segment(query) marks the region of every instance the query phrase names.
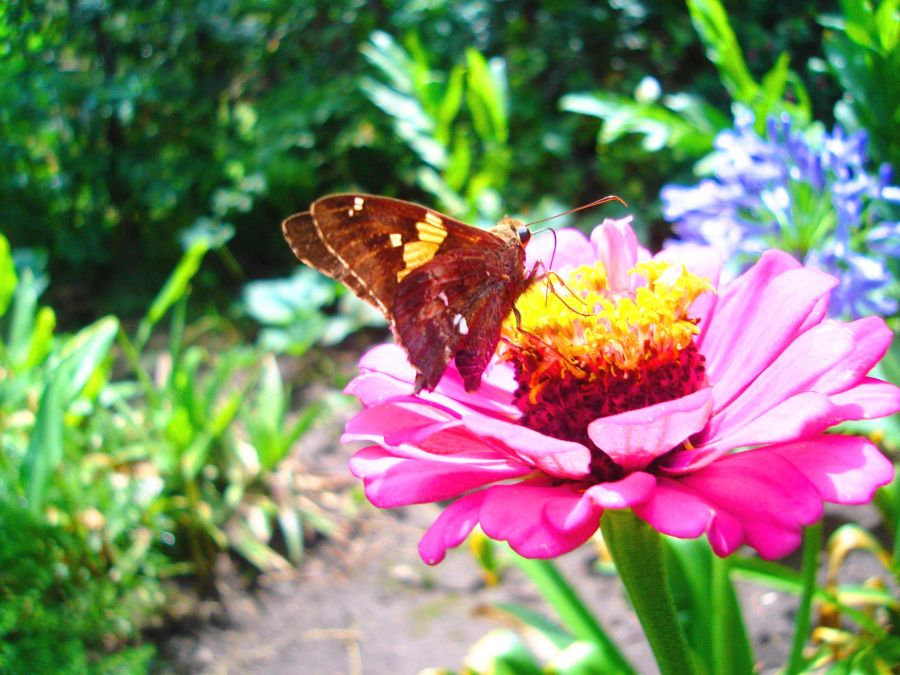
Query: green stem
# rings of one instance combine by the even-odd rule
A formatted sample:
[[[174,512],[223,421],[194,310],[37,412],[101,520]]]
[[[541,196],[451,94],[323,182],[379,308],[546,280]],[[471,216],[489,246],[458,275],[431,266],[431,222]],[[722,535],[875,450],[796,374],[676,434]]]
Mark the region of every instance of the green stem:
[[[635,671],[580,599],[577,593],[567,582],[552,562],[548,560],[522,558],[516,555],[511,558],[515,563],[529,578],[556,613],[562,623],[577,639],[591,642],[599,648],[609,662],[615,666],[615,672],[625,675],[635,675]]]
[[[601,519],[601,528],[603,536],[629,597],[646,635],[662,675],[692,675],[695,670],[688,645],[679,623],[674,602],[666,578],[661,537],[653,528],[629,511],[606,510]]]
[[[818,560],[823,538],[821,522],[804,529],[801,573],[802,583],[802,591],[795,619],[795,630],[789,660],[785,671],[786,675],[801,672],[803,665],[803,649],[808,639],[811,620],[812,603],[816,590],[816,575],[818,568]]]

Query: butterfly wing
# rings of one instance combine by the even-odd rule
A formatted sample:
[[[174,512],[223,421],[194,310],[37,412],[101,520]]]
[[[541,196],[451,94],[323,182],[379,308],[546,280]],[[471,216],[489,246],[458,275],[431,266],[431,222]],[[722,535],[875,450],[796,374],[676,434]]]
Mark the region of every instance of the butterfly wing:
[[[509,314],[518,295],[523,275],[519,252],[521,248],[507,246],[487,252],[476,247],[466,247],[438,255],[412,272],[400,283],[392,309],[394,330],[399,341],[408,353],[410,361],[418,372],[415,391],[435,388],[451,359],[455,357],[467,391],[478,389],[482,373],[496,349],[503,319]]]
[[[318,199],[311,207],[312,217],[322,243],[332,257],[340,262],[347,271],[342,279],[361,297],[379,308],[388,318],[392,318],[391,308],[401,281],[418,268],[432,260],[439,253],[443,254],[464,247],[476,247],[489,250],[502,248],[503,242],[496,236],[417,204],[380,196],[352,194],[339,194]],[[352,278],[356,285],[349,283]]]
[[[346,284],[356,295],[374,305],[379,306],[365,285],[346,265],[326,248],[321,239],[310,212],[305,212],[292,215],[283,221],[282,228],[285,239],[296,257],[302,262],[316,269],[335,280]]]

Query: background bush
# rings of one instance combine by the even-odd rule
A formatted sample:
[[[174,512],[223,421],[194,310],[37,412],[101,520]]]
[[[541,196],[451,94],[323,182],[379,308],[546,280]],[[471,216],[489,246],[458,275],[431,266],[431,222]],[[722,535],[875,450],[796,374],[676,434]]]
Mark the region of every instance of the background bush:
[[[137,315],[180,255],[178,233],[197,223],[233,223],[237,231],[231,247],[239,265],[224,259],[202,271],[199,286],[206,291],[230,291],[242,280],[289,269],[292,260],[277,231],[280,220],[325,192],[355,189],[435,202],[413,183],[420,161],[402,144],[359,84],[377,73],[360,50],[375,29],[387,32],[441,76],[450,72],[469,47],[506,64],[509,107],[508,182],[499,189],[504,212],[527,213],[544,197],[571,207],[613,192],[646,212],[664,182],[688,167],[684,157],[642,153],[637,140],[596,148],[597,121],[560,110],[564,94],[592,89],[630,96],[645,76],[655,77],[666,92],[689,90],[727,111],[727,95],[706,59],[683,5],[650,0],[597,4],[558,2],[323,2],[219,0],[180,0],[59,3],[40,1],[6,4],[0,11],[0,136],[0,221],[14,248],[34,247],[46,252],[49,261],[51,302],[67,321],[94,318],[109,308]],[[808,57],[821,54],[821,28],[814,19],[833,5],[795,2],[726,4],[753,75],[766,73],[783,50],[792,54],[792,67],[808,76],[816,117],[828,123],[840,90],[826,73],[809,73]]]

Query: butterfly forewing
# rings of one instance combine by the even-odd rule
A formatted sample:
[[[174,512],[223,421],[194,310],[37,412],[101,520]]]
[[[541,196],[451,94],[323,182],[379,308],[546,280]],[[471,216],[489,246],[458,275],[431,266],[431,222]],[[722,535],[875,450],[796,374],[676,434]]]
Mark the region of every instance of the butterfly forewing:
[[[330,196],[317,200],[312,206],[311,211],[323,244],[354,273],[377,300],[376,304],[390,318],[390,307],[400,282],[413,270],[428,262],[436,255],[464,246],[500,246],[499,240],[493,235],[416,204],[380,196],[347,194]]]
[[[351,269],[325,247],[321,239],[310,212],[293,214],[282,223],[283,234],[293,252],[298,259],[337,281],[344,283],[361,298],[378,307],[377,303],[363,281],[356,276]]]

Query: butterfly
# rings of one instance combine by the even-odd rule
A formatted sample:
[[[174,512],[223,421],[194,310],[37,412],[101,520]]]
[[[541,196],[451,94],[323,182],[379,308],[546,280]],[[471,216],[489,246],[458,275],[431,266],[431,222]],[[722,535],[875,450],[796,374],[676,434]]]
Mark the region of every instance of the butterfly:
[[[315,200],[308,211],[290,216],[282,222],[283,233],[296,258],[341,283],[382,312],[416,372],[414,393],[435,388],[452,359],[469,393],[479,388],[483,373],[498,347],[503,322],[513,311],[517,299],[537,280],[538,265],[526,270],[525,247],[531,235],[524,223],[505,216],[492,230],[482,230],[417,204],[392,198],[360,194],[335,194]]]

